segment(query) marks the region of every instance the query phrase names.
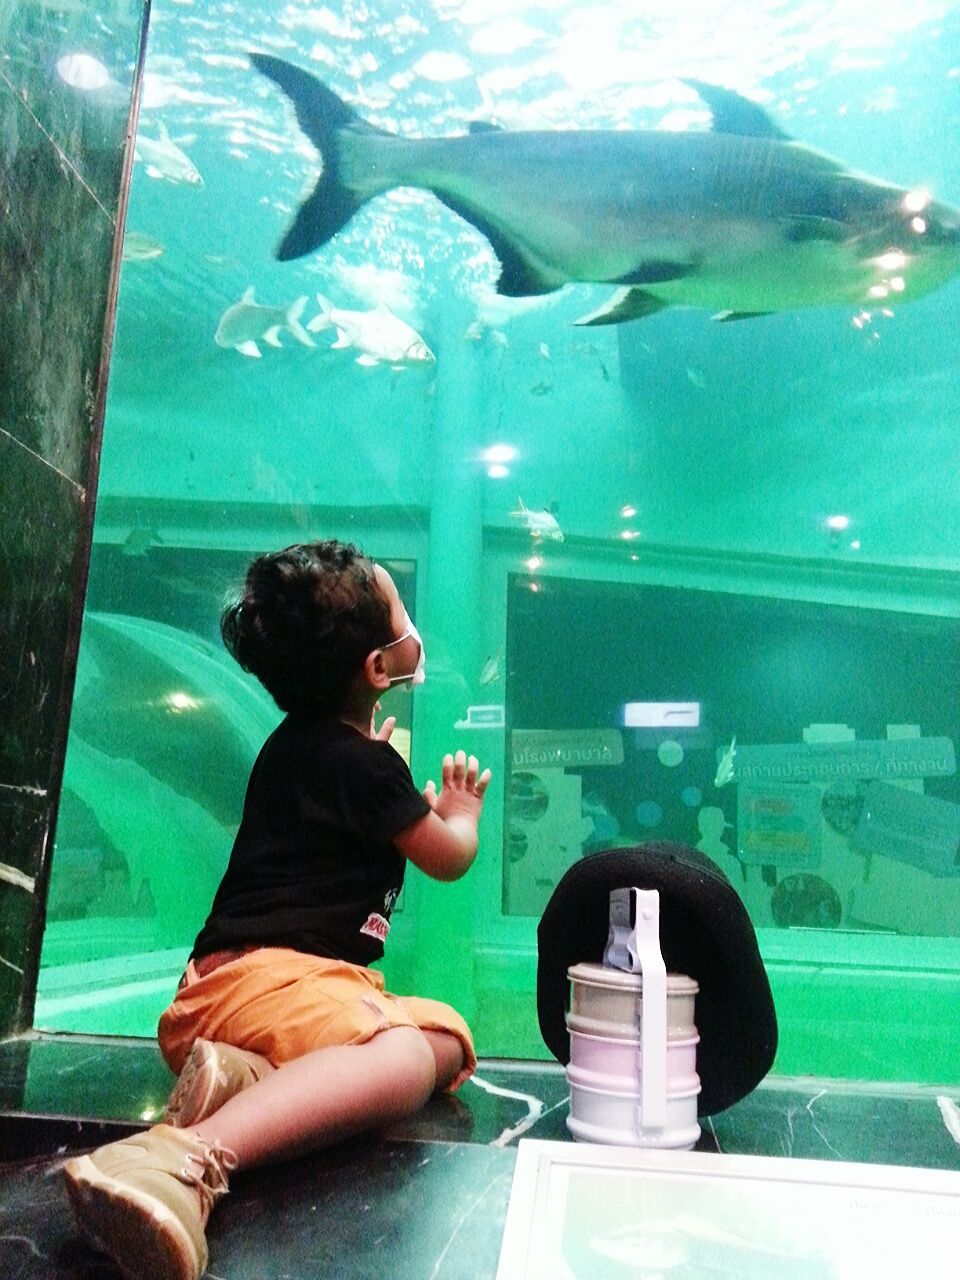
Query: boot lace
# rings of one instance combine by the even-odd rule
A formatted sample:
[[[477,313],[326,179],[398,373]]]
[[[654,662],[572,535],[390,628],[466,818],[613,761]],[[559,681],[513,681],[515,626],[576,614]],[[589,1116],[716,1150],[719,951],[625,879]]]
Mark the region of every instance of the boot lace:
[[[183,1166],[177,1175],[181,1181],[195,1189],[203,1207],[204,1219],[208,1216],[217,1200],[228,1194],[228,1174],[238,1167],[238,1158],[235,1152],[216,1141],[210,1145],[198,1141],[196,1148],[186,1153]]]

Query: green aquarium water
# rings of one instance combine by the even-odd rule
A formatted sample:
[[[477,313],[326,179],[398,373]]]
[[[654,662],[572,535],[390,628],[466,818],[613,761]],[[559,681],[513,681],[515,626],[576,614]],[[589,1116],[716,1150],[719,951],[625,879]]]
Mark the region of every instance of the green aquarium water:
[[[957,1084],[960,1079],[960,590],[960,11],[935,0],[662,4],[484,0],[158,1],[153,6],[125,243],[90,574],[34,1021],[41,1028],[151,1036],[226,865],[252,760],[280,714],[219,644],[219,610],[253,554],[319,536],[352,540],[390,569],[426,643],[427,683],[390,692],[396,744],[422,787],[458,745],[493,769],[476,865],[464,881],[442,886],[409,869],[384,961],[389,987],[450,1000],[471,1020],[481,1054],[543,1059],[534,1000],[537,920],[564,869],[591,851],[658,838],[695,844],[725,871],[753,917],[778,1007],[781,1073]],[[96,59],[109,42],[112,6],[57,6],[65,50]],[[106,94],[120,67],[77,88]]]

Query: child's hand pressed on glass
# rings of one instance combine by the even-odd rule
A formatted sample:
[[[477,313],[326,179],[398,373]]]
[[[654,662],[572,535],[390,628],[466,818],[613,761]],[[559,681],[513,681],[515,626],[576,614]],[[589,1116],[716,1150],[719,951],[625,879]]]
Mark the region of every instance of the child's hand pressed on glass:
[[[478,759],[472,755],[468,758],[462,749],[454,755],[449,753],[444,756],[442,764],[441,789],[438,795],[434,780],[429,780],[422,794],[435,812],[445,820],[460,814],[477,819],[482,809],[484,794],[492,774],[489,768],[480,773]]]
[[[428,813],[395,836],[394,843],[401,854],[432,878],[442,881],[457,880],[469,870],[478,850],[478,822],[486,789],[491,777],[489,768],[480,773],[477,759],[460,750],[454,754],[445,754],[442,763],[440,794],[433,779],[428,782],[422,793],[429,807]],[[371,736],[387,741],[394,727],[389,718],[377,733],[371,720]]]

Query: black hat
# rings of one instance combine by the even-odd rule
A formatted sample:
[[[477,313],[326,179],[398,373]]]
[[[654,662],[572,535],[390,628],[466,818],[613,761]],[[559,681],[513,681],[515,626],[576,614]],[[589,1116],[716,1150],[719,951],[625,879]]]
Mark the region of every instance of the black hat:
[[[699,983],[694,1015],[700,1038],[696,1066],[702,1085],[697,1107],[700,1116],[718,1113],[747,1095],[769,1071],[777,1048],[777,1021],[771,992],[752,923],[741,899],[719,867],[700,851],[681,843],[654,841],[590,854],[570,866],[554,890],[538,926],[537,1008],[541,1033],[548,1048],[563,1065],[570,1060],[570,1043],[564,1015],[569,1005],[568,968],[580,962],[602,963],[609,927],[609,895],[612,890],[633,887],[660,892],[660,944],[667,972],[689,975]]]

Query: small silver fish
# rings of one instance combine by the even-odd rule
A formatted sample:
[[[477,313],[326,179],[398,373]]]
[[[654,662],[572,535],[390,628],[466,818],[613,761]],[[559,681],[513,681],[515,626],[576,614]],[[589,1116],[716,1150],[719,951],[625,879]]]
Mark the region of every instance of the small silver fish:
[[[164,246],[145,233],[134,231],[127,231],[124,236],[122,251],[122,260],[126,262],[144,262],[161,257],[165,251]]]
[[[714,782],[715,788],[720,788],[734,779],[734,763],[736,752],[736,734],[730,744],[723,754],[719,761]]]
[[[502,646],[495,655],[488,656],[483,666],[477,683],[482,686],[497,682],[500,678],[500,663],[502,655]]]
[[[518,509],[509,513],[512,518],[520,519],[526,526],[534,539],[543,539],[560,542],[564,541],[564,535],[553,513],[546,509],[538,510],[532,510],[526,507],[521,498],[518,498]]]
[[[122,556],[139,558],[144,557],[153,546],[160,544],[163,540],[156,529],[150,529],[133,527],[120,548]]]
[[[467,328],[462,335],[465,341],[479,342],[485,340],[495,345],[506,348],[509,344],[507,336],[501,329],[494,327],[481,318],[476,318]]]
[[[337,339],[333,344],[334,349],[354,348],[358,353],[356,363],[366,366],[388,364],[396,370],[412,364],[435,363],[435,356],[418,332],[382,304],[371,310],[363,311],[335,307],[321,294],[317,293],[316,298],[321,310],[306,326],[310,331],[315,332],[331,327],[337,329]]]
[[[258,344],[262,341],[274,347],[282,347],[279,335],[282,329],[288,330],[299,343],[312,349],[316,345],[299,321],[307,302],[307,295],[302,295],[288,308],[263,306],[256,302],[254,286],[250,285],[245,291],[240,301],[228,307],[221,317],[213,339],[218,346],[234,349],[247,357],[260,358],[262,353]]]
[[[147,176],[179,184],[203,186],[203,180],[198,170],[186,154],[172,139],[165,125],[161,122],[158,127],[159,138],[155,140],[138,133],[135,143],[135,158],[145,161]]]

